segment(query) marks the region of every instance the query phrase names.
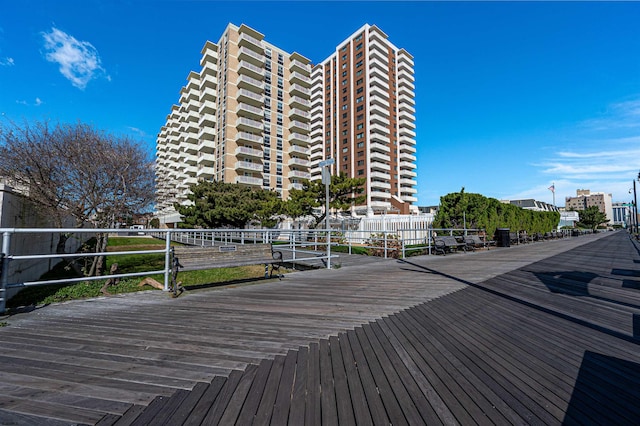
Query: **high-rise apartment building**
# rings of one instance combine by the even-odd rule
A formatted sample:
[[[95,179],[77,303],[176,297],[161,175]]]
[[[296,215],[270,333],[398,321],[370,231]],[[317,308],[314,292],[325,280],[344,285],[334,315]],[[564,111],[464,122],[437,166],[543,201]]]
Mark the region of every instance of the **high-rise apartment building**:
[[[310,60],[296,53],[288,53],[265,41],[262,34],[244,25],[239,27],[229,24],[218,43],[206,42],[202,50],[201,71],[189,73],[186,86],[182,88],[179,104],[174,106],[157,138],[157,200],[156,211],[165,223],[178,222],[179,218],[173,209],[173,204],[186,202],[190,185],[200,180],[214,180],[276,190],[286,199],[291,188],[301,187],[301,179],[310,179],[309,158]]]
[[[262,34],[244,25],[238,27],[230,23],[217,43],[206,41],[201,53],[200,71],[191,73],[157,138],[157,214],[165,225],[179,221],[172,204],[186,202],[190,185],[200,180],[214,180],[276,190],[286,199],[291,188],[301,188],[303,179],[321,179],[320,162],[330,158],[336,160],[331,172],[366,178],[367,203],[354,209],[353,214],[370,215],[377,213],[416,213],[415,117],[413,59],[405,50],[396,48],[378,27],[365,25],[336,48],[335,53],[312,69],[308,59],[297,53],[288,53],[266,41]]]
[[[332,173],[343,173],[351,177],[362,177],[366,179],[366,205],[356,207],[353,213],[369,216],[378,213],[417,213],[416,200],[416,176],[414,64],[412,56],[403,49],[399,49],[389,42],[387,35],[375,26],[365,25],[339,45],[332,55],[314,67],[312,72],[311,115],[311,176],[315,179],[321,176],[320,161],[330,158],[335,159]]]

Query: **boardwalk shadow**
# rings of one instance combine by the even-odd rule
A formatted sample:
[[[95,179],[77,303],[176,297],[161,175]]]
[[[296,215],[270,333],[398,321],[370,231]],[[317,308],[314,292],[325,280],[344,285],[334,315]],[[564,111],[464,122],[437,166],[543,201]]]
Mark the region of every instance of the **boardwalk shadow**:
[[[596,300],[612,303],[631,308],[638,308],[638,304],[624,302],[618,299],[609,298],[589,293],[589,285],[592,281],[600,276],[596,273],[577,271],[563,271],[561,272],[539,272],[534,274],[548,289],[551,293],[561,294],[578,297],[587,297]],[[621,286],[625,287],[625,281]]]
[[[467,285],[493,295],[540,311],[610,335],[636,344],[640,336],[640,315],[634,315],[633,322],[633,336],[629,335],[610,328],[599,325],[586,320],[577,318],[570,313],[559,311],[552,307],[523,299],[516,294],[510,294],[503,291],[487,287],[481,283],[474,283],[440,271],[399,258],[398,262],[409,265],[416,269],[402,268],[414,272],[435,274]],[[635,308],[639,306],[614,300],[603,298],[589,294],[588,283],[599,275],[595,274],[573,271],[572,272],[542,273],[535,274],[541,282],[548,284],[548,288],[553,292],[577,296],[584,296]],[[579,278],[578,284],[571,287],[557,282],[556,276]]]
[[[578,375],[562,425],[591,424],[598,424],[635,425],[640,424],[640,405],[636,403],[640,395],[638,384],[640,380],[640,364],[590,351],[586,351],[583,356]]]
[[[590,272],[572,271],[565,271],[561,272],[555,272],[533,273],[552,293],[559,293],[574,296],[590,296],[589,291],[588,284],[599,276],[598,275]]]

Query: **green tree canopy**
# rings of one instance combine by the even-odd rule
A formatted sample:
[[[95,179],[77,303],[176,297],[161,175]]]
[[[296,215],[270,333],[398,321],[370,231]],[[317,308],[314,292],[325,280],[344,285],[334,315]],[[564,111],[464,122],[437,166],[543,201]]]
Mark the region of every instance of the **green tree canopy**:
[[[592,206],[582,210],[578,211],[579,219],[578,226],[580,226],[594,230],[600,225],[609,222],[605,214],[601,212],[597,206]]]
[[[302,189],[292,189],[289,194],[289,198],[284,205],[284,213],[294,219],[306,216],[312,216],[315,221],[314,227],[317,227],[326,217],[324,210],[319,208],[325,204],[326,189],[322,181],[318,180],[309,181],[305,179]],[[329,189],[329,202],[330,208],[339,211],[344,211],[354,206],[362,204],[366,199],[363,186],[365,181],[365,178],[350,178],[343,174],[331,175],[331,183]]]
[[[440,206],[433,223],[434,228],[454,228],[461,229],[465,226],[469,228],[485,229],[488,235],[493,235],[497,228],[509,228],[515,231],[524,230],[530,233],[544,233],[555,229],[561,216],[556,212],[541,212],[526,210],[514,205],[503,203],[496,199],[484,197],[480,194],[466,193],[463,187],[460,192],[446,195],[440,198]]]
[[[174,204],[175,209],[182,217],[181,228],[243,228],[252,221],[260,222],[262,227],[273,227],[277,222],[277,215],[281,213],[282,205],[279,194],[274,191],[255,189],[243,185],[220,182],[201,181],[191,186],[188,198],[191,204],[187,205]]]

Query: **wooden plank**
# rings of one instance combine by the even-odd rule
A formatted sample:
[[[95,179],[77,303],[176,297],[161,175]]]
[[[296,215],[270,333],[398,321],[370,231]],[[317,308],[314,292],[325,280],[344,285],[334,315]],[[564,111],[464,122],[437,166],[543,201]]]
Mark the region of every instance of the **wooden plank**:
[[[194,387],[180,403],[167,420],[165,424],[183,424],[200,399],[201,399],[211,384],[207,383],[199,382]]]
[[[296,371],[296,366],[297,352],[293,350],[289,350],[285,358],[282,374],[274,406],[273,414],[271,420],[271,424],[286,424],[289,417],[290,407],[291,406],[295,375]]]
[[[274,357],[269,376],[265,385],[264,392],[256,413],[254,424],[261,425],[265,425],[270,424],[278,388],[282,374],[285,358],[284,356],[279,355]]]
[[[373,420],[370,413],[362,383],[358,373],[358,367],[353,354],[349,338],[347,333],[340,333],[339,338],[340,350],[341,348],[342,361],[345,371],[350,400],[356,424],[373,424]]]
[[[374,384],[374,389],[377,388],[382,402],[389,418],[393,424],[406,424],[407,422],[403,410],[398,401],[389,382],[386,377],[384,369],[378,360],[374,349],[370,341],[366,332],[364,330],[365,326],[356,328],[355,332],[370,369]]]
[[[329,339],[329,344],[335,395],[338,419],[338,424],[343,425],[356,425],[355,418],[353,411],[353,406],[347,380],[345,367],[343,361],[340,342],[341,339],[337,336],[331,336]],[[346,336],[341,337],[346,339]]]
[[[206,389],[198,400],[193,408],[189,413],[183,424],[185,426],[196,426],[201,424],[203,419],[206,415],[216,400],[220,392],[228,380],[227,378],[218,376],[212,382]],[[234,378],[238,376],[240,373],[233,372]]]
[[[255,376],[241,412],[237,420],[236,424],[251,424],[253,421],[264,392],[264,390],[273,362],[271,359],[263,359],[260,363],[256,372]]]
[[[329,342],[327,339],[322,339],[319,343],[320,378],[321,398],[321,417],[324,425],[334,425],[338,424],[338,416],[336,402],[336,398],[334,386],[334,374],[331,361],[331,356]]]
[[[252,364],[244,371],[234,391],[226,405],[218,423],[221,424],[235,424],[249,392],[259,366]]]
[[[320,364],[319,343],[313,342],[309,344],[306,393],[305,406],[305,419],[304,424],[311,425],[317,425],[321,424],[321,403],[320,380]]]
[[[294,425],[303,424],[305,417],[305,406],[306,388],[308,368],[308,359],[309,347],[300,347],[297,351],[295,378],[293,386],[290,412],[289,413],[288,424]]]
[[[409,424],[418,424],[431,421],[436,421],[437,417],[431,408],[428,402],[420,392],[415,392],[415,395],[411,395],[411,389],[417,389],[414,381],[410,374],[406,374],[401,379],[399,369],[406,370],[401,363],[393,363],[393,351],[385,352],[385,346],[382,342],[386,340],[383,333],[378,333],[379,329],[375,322],[363,327],[363,328],[383,370],[406,419]],[[422,405],[425,410],[425,418],[422,418],[422,414],[418,409],[417,405]],[[412,396],[418,399],[418,403],[413,400]]]
[[[497,424],[506,422],[514,424],[524,423],[524,419],[519,416],[497,395],[487,386],[462,362],[435,340],[429,332],[414,321],[405,311],[397,315],[391,316],[385,324],[397,330],[395,336],[404,336],[407,340],[403,343],[402,348],[408,351],[417,368],[423,374],[416,374],[416,380],[443,422],[449,424],[456,422],[464,423],[471,420],[467,407],[477,403],[489,417]],[[501,422],[499,415],[494,413],[497,409],[505,420]]]
[[[242,371],[236,370],[231,373],[218,394],[215,400],[204,417],[199,420],[205,424],[219,424],[222,416],[240,381],[244,374]],[[254,368],[255,371],[255,366],[249,366]]]
[[[366,396],[367,404],[374,425],[378,426],[385,425],[389,425],[390,421],[383,403],[375,381],[365,353],[356,334],[355,330],[349,330],[346,334],[352,351],[359,377],[360,377],[363,389]]]

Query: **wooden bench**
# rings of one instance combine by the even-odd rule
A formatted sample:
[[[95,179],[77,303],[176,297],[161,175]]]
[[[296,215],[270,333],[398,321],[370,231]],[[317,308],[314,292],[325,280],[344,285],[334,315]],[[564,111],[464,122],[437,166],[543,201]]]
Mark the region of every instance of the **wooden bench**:
[[[435,239],[435,252],[436,254],[440,253],[444,255],[447,253],[451,253],[456,252],[460,249],[466,252],[467,250],[467,244],[463,242],[458,242],[454,236],[436,236]]]
[[[181,290],[177,280],[177,275],[180,270],[187,271],[265,264],[265,278],[270,277],[276,272],[279,279],[283,278],[280,271],[283,261],[283,256],[281,251],[274,250],[272,244],[223,244],[211,246],[175,246],[171,248],[171,274],[172,290],[175,296]]]

